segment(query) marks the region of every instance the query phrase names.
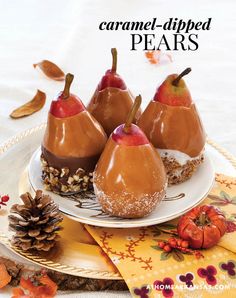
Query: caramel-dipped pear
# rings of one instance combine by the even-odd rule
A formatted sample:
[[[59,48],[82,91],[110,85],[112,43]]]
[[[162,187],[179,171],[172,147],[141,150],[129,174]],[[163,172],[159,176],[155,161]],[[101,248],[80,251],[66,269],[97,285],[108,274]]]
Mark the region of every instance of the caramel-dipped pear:
[[[112,50],[111,48],[112,58],[112,68],[108,70],[102,78],[96,89],[94,94],[88,105],[88,111],[100,122],[108,136],[110,135],[117,126],[125,122],[127,116],[132,106],[134,98],[131,93],[122,79],[117,73],[117,51],[114,47]],[[136,123],[141,111],[139,110],[133,120],[134,123]]]
[[[107,137],[102,127],[92,115],[87,111],[79,98],[75,95],[70,93],[70,86],[73,80],[73,75],[67,73],[64,91],[60,93],[56,100],[52,101],[48,117],[47,125],[42,144],[42,150],[43,180],[47,189],[59,193],[72,193],[86,190],[92,188],[92,179],[93,171],[107,140]]]
[[[167,183],[166,173],[160,157],[158,153],[150,143],[145,135],[139,127],[132,123],[134,117],[141,103],[141,98],[139,95],[136,99],[125,124],[118,126],[111,135],[99,160],[94,173],[94,189],[103,210],[111,215],[126,218],[139,218],[150,214],[161,201],[165,195],[165,191]]]
[[[191,68],[186,68],[180,75],[174,74],[167,77],[157,90],[155,95],[142,114],[138,121],[138,125],[145,133],[149,140],[160,153],[166,169],[169,184],[177,184],[185,181],[189,179],[203,161],[204,157],[203,155],[206,138],[204,129],[196,107],[192,99],[189,91],[182,77],[190,72]]]

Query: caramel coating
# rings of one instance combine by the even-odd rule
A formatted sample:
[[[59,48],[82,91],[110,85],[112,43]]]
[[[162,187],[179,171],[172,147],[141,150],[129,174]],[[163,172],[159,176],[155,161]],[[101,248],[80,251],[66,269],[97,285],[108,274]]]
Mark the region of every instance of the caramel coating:
[[[138,126],[143,130],[150,141],[156,148],[177,150],[181,152],[185,153],[191,157],[196,157],[201,153],[204,147],[206,139],[205,132],[202,123],[195,105],[193,103],[189,108],[178,106],[178,107],[166,105],[155,101],[151,101],[141,116],[138,122]]]
[[[129,90],[122,90],[117,88],[109,87],[101,91],[96,90],[88,106],[88,110],[97,120],[103,127],[108,136],[112,133],[115,128],[121,124],[125,123],[128,114],[133,104],[134,99],[132,95]],[[140,109],[135,118],[135,124],[141,113]]]
[[[66,118],[55,118],[52,114],[48,113],[48,121],[42,145],[50,152],[56,156],[61,157],[83,157],[94,156],[101,153],[107,141],[107,137],[102,127],[93,116],[92,117],[88,111],[83,111],[73,116]]]
[[[94,189],[100,203],[104,211],[114,216],[126,218],[138,218],[143,217],[151,213],[164,197],[167,184],[167,179],[164,167],[160,157],[158,153],[151,144],[147,144],[138,146],[131,146],[119,145],[110,137],[100,158],[94,172]]]

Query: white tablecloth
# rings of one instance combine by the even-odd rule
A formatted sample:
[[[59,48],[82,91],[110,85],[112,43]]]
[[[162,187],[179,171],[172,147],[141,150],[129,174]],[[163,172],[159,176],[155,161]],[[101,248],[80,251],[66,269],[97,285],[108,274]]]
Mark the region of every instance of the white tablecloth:
[[[51,101],[63,87],[63,83],[47,79],[31,65],[45,58],[54,61],[66,72],[75,73],[75,79],[71,90],[80,96],[84,103],[88,102],[98,82],[106,69],[110,67],[111,62],[110,47],[117,47],[119,54],[118,70],[125,80],[131,91],[135,94],[143,94],[143,108],[152,97],[158,84],[171,72],[180,72],[186,67],[191,66],[193,70],[186,80],[199,109],[207,132],[210,137],[236,155],[236,122],[235,118],[236,102],[235,74],[236,70],[236,21],[235,17],[236,5],[234,0],[195,1],[185,0],[172,1],[156,0],[125,0],[113,1],[105,0],[95,1],[57,0],[41,1],[33,0],[9,1],[0,0],[0,100],[1,104],[0,113],[0,143],[17,133],[45,121],[47,116],[47,111]],[[130,52],[131,44],[130,32],[124,31],[99,31],[98,26],[101,21],[123,21],[142,20],[147,21],[156,16],[160,22],[167,21],[169,17],[175,17],[197,21],[205,21],[208,17],[212,17],[211,31],[199,32],[199,50],[195,52],[186,51],[172,52],[174,63],[160,67],[152,66],[146,61],[142,51]],[[45,91],[47,95],[47,102],[43,110],[27,118],[12,121],[8,116],[13,109],[32,98],[37,89]],[[98,297],[98,293],[80,294],[76,293],[73,297]],[[114,295],[109,297],[125,297],[120,294]],[[0,246],[0,254],[5,252]],[[162,34],[156,30],[157,35]]]

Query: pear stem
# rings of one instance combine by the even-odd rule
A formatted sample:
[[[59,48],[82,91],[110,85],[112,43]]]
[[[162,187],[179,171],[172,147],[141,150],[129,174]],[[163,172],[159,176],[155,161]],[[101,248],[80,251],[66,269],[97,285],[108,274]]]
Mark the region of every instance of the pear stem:
[[[140,95],[136,97],[132,107],[130,111],[125,124],[123,128],[123,131],[128,134],[129,132],[130,134],[130,131],[131,125],[139,108],[141,104],[142,99],[141,96],[142,95]]]
[[[179,74],[177,78],[176,77],[172,83],[172,85],[176,86],[177,87],[179,82],[181,78],[191,72],[191,68],[187,68],[180,74]]]
[[[112,69],[110,69],[114,72],[118,71],[117,70],[117,50],[116,48],[112,48],[111,50],[112,56]]]
[[[65,85],[64,89],[62,93],[63,93],[63,98],[65,99],[69,97],[70,95],[70,87],[74,78],[74,75],[70,73],[67,73],[66,76],[65,81]]]

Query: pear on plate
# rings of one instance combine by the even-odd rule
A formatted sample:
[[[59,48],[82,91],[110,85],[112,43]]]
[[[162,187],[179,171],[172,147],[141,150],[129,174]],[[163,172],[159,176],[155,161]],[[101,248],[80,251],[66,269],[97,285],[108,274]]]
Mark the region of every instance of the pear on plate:
[[[150,141],[160,154],[166,169],[169,184],[179,184],[191,178],[193,174],[200,166],[204,159],[204,149],[206,138],[205,133],[198,111],[183,77],[191,71],[191,68],[186,68],[181,74],[170,74],[157,89],[155,95],[146,108],[138,121],[138,125],[145,133]]]
[[[131,93],[127,87],[125,83],[121,77],[117,72],[117,50],[114,48],[111,49],[112,57],[112,68],[107,70],[105,74],[102,78],[96,89],[94,94],[88,105],[88,111],[100,122],[108,136],[110,135],[117,126],[125,122],[127,116],[132,106],[134,99]],[[141,113],[140,109],[133,120],[135,124]]]
[[[167,179],[163,163],[159,155],[140,128],[134,124],[132,122],[141,104],[141,96],[138,95],[125,123],[117,127],[111,135],[99,160],[94,172],[94,191],[104,211],[111,215],[126,218],[138,218],[146,216],[152,212],[164,197],[167,184]]]
[[[47,125],[41,148],[42,150],[42,160],[43,174],[42,176],[46,189],[51,190],[57,193],[63,193],[67,194],[87,190],[92,188],[92,177],[95,166],[105,146],[107,137],[102,127],[98,122],[86,109],[78,96],[70,93],[70,87],[73,80],[73,75],[67,73],[64,90],[52,101],[48,117]]]

